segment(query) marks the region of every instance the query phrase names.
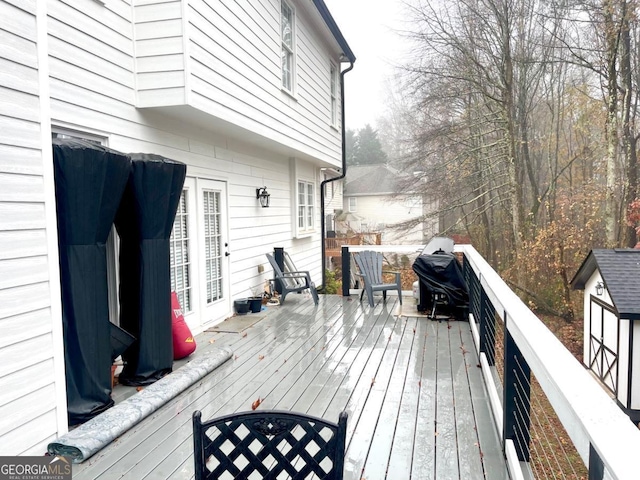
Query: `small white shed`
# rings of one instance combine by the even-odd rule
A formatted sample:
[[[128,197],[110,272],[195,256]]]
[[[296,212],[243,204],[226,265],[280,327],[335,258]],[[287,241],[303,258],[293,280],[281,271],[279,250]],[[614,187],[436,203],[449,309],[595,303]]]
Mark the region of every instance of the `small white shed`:
[[[636,423],[640,421],[640,249],[593,249],[578,270],[571,283],[574,289],[584,290],[584,363],[613,395],[619,405],[630,417]],[[633,342],[637,338],[638,346]]]

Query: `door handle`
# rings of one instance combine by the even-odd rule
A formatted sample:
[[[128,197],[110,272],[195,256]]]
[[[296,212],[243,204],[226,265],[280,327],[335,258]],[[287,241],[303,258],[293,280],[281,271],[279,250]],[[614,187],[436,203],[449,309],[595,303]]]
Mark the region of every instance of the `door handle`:
[[[231,255],[230,254],[227,250],[225,253],[226,258],[227,257]]]

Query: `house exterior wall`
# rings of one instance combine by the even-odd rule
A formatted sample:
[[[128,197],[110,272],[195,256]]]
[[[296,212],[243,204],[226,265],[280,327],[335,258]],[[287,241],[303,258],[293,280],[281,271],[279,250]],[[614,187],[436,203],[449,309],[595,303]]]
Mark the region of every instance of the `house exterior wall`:
[[[335,214],[343,211],[344,206],[343,193],[343,179],[340,179],[326,184],[325,189],[325,213],[331,220],[331,222],[327,221],[326,226],[327,231],[336,231]],[[321,176],[324,181],[325,180],[330,177],[325,174]]]
[[[393,228],[392,225],[418,218],[423,214],[423,209],[430,207],[423,205],[422,197],[418,196],[364,195],[353,196],[356,200],[356,210],[350,212],[362,218],[359,226],[352,225],[352,228],[358,228],[362,231],[374,231],[382,233],[382,243],[417,244],[423,243],[438,232],[437,220],[428,224],[420,223],[408,231],[404,229]],[[344,196],[344,212],[349,212],[349,196]]]
[[[231,123],[246,130],[247,134],[270,140],[295,151],[297,156],[320,159],[333,167],[340,166],[341,139],[339,125],[331,125],[330,80],[331,60],[336,64],[337,54],[323,37],[318,14],[308,2],[290,1],[295,13],[294,43],[295,59],[294,89],[290,93],[282,89],[281,68],[280,0],[258,0],[250,2],[231,0],[212,2],[201,0],[135,2],[134,15],[136,81],[138,85],[137,102],[138,107],[162,107],[186,105],[218,120]]]
[[[187,181],[212,180],[224,183],[228,241],[228,295],[223,309],[214,318],[193,314],[185,316],[194,334],[232,314],[232,299],[248,296],[252,287],[260,286],[273,275],[264,256],[276,246],[287,249],[300,269],[309,270],[315,283],[321,283],[320,167],[340,165],[340,131],[330,124],[329,64],[337,55],[317,23],[317,12],[303,2],[290,2],[296,9],[297,84],[293,96],[280,91],[279,8],[278,0],[201,2],[191,1],[113,0],[102,4],[92,0],[0,1],[0,143],[0,361],[0,455],[42,454],[51,440],[67,431],[60,295],[50,139],[52,128],[98,139],[115,151],[155,153],[187,163]],[[296,210],[296,176],[315,182],[314,229],[298,236],[294,230]],[[260,208],[255,189],[266,185],[271,196],[271,208]],[[147,100],[166,97],[169,108]]]
[[[51,143],[48,139],[46,81],[41,80],[46,73],[41,64],[46,55],[42,42],[44,19],[43,11],[36,1],[0,2],[0,363],[0,455],[40,455],[44,453],[43,445],[67,431],[62,334],[56,231],[51,162],[42,159],[51,157]]]
[[[258,274],[258,264],[267,264],[264,254],[276,246],[290,248],[294,259],[299,256],[299,268],[308,268],[317,283],[321,278],[320,266],[316,264],[320,254],[319,208],[315,212],[316,231],[294,240],[292,216],[295,210],[290,150],[276,151],[242,141],[242,135],[248,127],[236,112],[243,111],[243,118],[260,118],[266,111],[281,109],[263,122],[268,128],[265,134],[275,138],[284,130],[319,131],[320,136],[300,141],[323,147],[332,163],[339,163],[339,131],[329,126],[329,69],[330,53],[298,9],[297,24],[298,81],[296,102],[279,89],[279,1],[252,2],[251,6],[233,1],[219,3],[214,10],[204,2],[109,2],[104,6],[89,0],[80,10],[74,2],[66,3],[50,0],[49,15],[52,121],[54,125],[104,137],[109,147],[122,151],[156,153],[188,164],[187,176],[220,180],[227,183],[230,251],[231,297],[248,296],[250,289],[263,283],[270,273]],[[180,38],[189,60],[185,62],[186,94],[198,109],[174,111],[160,108],[136,108],[138,96],[151,91],[136,70],[142,64],[164,76],[174,55],[180,55],[176,38]],[[229,125],[221,131],[206,128],[200,116],[204,112],[213,119],[219,115],[235,125],[237,137]],[[259,209],[254,189],[267,185],[272,196],[270,209]],[[316,163],[297,159],[297,164],[306,164],[306,178],[316,181],[321,160],[316,157]],[[155,31],[153,27],[166,26],[167,38],[145,40]],[[175,100],[174,94],[182,85],[177,79],[175,84],[167,85],[167,98]],[[165,48],[169,55],[154,67],[154,54],[160,55]],[[189,32],[188,39],[181,35],[176,20]],[[197,330],[204,322],[191,320],[189,325]],[[265,90],[278,85],[276,97]],[[319,207],[319,187],[316,182],[316,206]],[[261,23],[258,37],[251,29]],[[272,105],[257,100],[268,97]],[[272,46],[265,53],[265,43]],[[271,78],[267,86],[263,77]],[[146,33],[140,40],[141,29]],[[320,66],[326,63],[326,72]],[[156,93],[165,88],[158,86]]]

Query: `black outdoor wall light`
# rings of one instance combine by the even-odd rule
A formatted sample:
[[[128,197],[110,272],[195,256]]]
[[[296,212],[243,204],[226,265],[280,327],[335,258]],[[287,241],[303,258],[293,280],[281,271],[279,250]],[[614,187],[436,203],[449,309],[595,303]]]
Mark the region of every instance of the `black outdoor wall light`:
[[[256,198],[259,200],[262,207],[265,208],[269,207],[270,201],[270,195],[267,191],[267,186],[260,188],[256,188]]]
[[[602,282],[600,280],[596,285],[595,290],[596,288],[596,295],[598,296],[602,296],[604,290],[604,286]]]

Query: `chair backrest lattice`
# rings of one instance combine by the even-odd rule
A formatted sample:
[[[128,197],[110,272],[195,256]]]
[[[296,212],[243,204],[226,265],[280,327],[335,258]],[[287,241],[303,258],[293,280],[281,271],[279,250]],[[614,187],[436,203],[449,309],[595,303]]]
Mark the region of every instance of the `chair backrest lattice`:
[[[341,480],[343,476],[347,413],[341,412],[338,425],[319,418],[297,413],[279,411],[245,412],[229,415],[202,423],[200,411],[196,411],[193,416],[196,480],[213,479],[288,479],[295,480],[310,479]]]
[[[380,252],[366,251],[362,251],[354,255],[361,274],[366,275],[370,282],[374,284],[382,283],[382,274],[383,256]]]

